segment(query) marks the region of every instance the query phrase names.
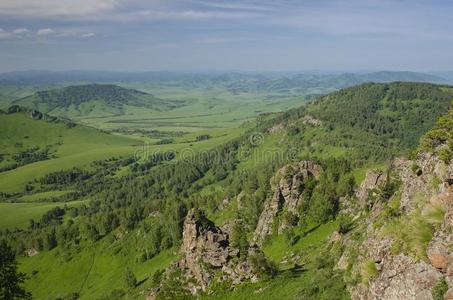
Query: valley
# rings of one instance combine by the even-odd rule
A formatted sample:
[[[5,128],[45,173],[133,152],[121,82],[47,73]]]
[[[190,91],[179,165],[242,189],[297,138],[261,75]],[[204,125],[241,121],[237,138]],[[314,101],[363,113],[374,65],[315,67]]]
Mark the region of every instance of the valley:
[[[203,299],[293,299],[349,299],[352,294],[365,294],[377,278],[376,271],[355,268],[354,259],[365,265],[371,255],[355,248],[372,235],[360,224],[369,218],[378,226],[386,217],[394,223],[412,216],[393,204],[403,193],[394,157],[420,158],[423,151],[434,151],[448,170],[451,158],[449,109],[453,99],[453,87],[428,83],[395,82],[391,83],[365,83],[312,98],[305,95],[293,95],[268,101],[262,92],[233,92],[218,88],[158,87],[158,84],[82,85],[63,87],[17,99],[1,114],[0,237],[7,240],[17,255],[21,271],[30,275],[23,286],[37,299],[142,299],[149,297],[172,299],[199,297]],[[431,237],[416,244],[404,243],[399,253],[410,258],[413,252],[423,254]],[[384,186],[364,186],[373,172],[397,178]],[[440,228],[423,217],[418,230],[430,232],[430,237]],[[442,185],[448,172],[429,176],[431,184]],[[349,258],[351,266],[340,269],[336,267],[342,255]],[[212,243],[204,250],[212,233],[226,243]],[[226,261],[218,261],[226,250]],[[414,196],[404,194],[409,203]],[[175,262],[185,267],[175,269]],[[438,211],[436,222],[442,222]],[[136,278],[128,284],[126,278]]]

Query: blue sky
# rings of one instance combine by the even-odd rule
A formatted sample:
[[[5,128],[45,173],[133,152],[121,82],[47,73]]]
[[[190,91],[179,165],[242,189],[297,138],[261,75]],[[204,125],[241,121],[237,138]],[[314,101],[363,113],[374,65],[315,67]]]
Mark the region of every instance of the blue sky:
[[[418,71],[453,70],[453,1],[441,0],[297,0],[246,0],[240,1],[196,0],[0,0],[0,72],[31,69],[65,70],[73,69],[124,70],[131,71],[158,70],[353,70],[411,70]]]

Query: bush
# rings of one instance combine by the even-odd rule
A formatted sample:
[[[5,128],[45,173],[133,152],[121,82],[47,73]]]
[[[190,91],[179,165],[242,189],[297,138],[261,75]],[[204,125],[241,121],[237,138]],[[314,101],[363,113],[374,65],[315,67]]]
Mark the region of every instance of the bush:
[[[443,300],[444,298],[444,296],[448,290],[448,285],[444,277],[442,277],[437,283],[435,287],[434,287],[432,291],[432,295],[434,300]]]
[[[129,267],[126,267],[126,268],[123,275],[123,280],[125,287],[130,288],[135,288],[137,284],[137,280],[135,276]]]
[[[272,262],[266,259],[265,255],[261,252],[256,252],[256,253],[252,255],[249,257],[249,261],[254,271],[261,276],[266,277],[271,277],[271,278],[276,276],[278,271],[277,266]]]
[[[284,238],[286,243],[288,246],[292,246],[296,244],[299,239],[299,236],[295,234],[293,230],[290,228],[286,230],[285,230],[284,234]]]
[[[166,270],[160,269],[158,270],[156,270],[152,277],[152,284],[155,286],[159,284],[162,279],[163,275],[165,271]]]
[[[346,234],[348,232],[352,229],[353,222],[351,217],[349,215],[345,215],[343,214],[338,217],[338,223],[339,221],[338,228],[338,232],[342,234]]]
[[[372,260],[368,260],[363,264],[362,269],[361,276],[362,274],[362,282],[365,284],[367,284],[374,278],[378,275],[378,271],[375,262]]]
[[[418,212],[414,212],[414,213],[391,220],[384,226],[384,234],[392,237],[394,241],[392,247],[393,254],[403,253],[411,256],[417,260],[426,258],[426,249],[433,235],[433,226]]]

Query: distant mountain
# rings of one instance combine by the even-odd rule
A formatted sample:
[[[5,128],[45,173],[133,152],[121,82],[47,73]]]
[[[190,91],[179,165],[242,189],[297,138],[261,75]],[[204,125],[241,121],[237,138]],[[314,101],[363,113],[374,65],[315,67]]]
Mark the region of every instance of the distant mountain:
[[[453,83],[453,71],[441,71],[439,72],[432,72],[433,75],[438,76],[444,78],[449,82],[447,83]]]
[[[382,83],[398,81],[419,82],[442,83],[446,81],[446,80],[440,77],[423,73],[409,72],[379,71],[381,72],[367,73],[363,74],[355,73],[347,73],[331,75],[322,75],[302,74],[273,80],[261,83],[259,87],[268,90],[276,90],[295,89],[299,91],[304,91],[309,89],[334,90],[352,86],[358,84],[368,82]]]
[[[163,71],[141,72],[84,71],[60,71],[56,72],[48,71],[22,71],[20,72],[12,72],[0,74],[0,84],[26,85],[33,84],[47,85],[68,82],[112,83],[131,82],[178,82],[181,84],[196,86],[201,86],[209,84],[220,84],[235,87],[263,87],[284,85],[288,87],[295,88],[299,85],[312,87],[317,86],[321,86],[334,85],[339,88],[365,82],[415,81],[420,82],[445,82],[444,78],[428,74],[412,72],[398,71],[383,71],[371,73],[347,73],[339,74],[303,73],[285,76],[284,73],[277,75],[254,73],[228,72],[169,72]]]
[[[132,89],[123,88],[115,85],[105,84],[91,84],[87,85],[70,86],[63,88],[45,91],[40,91],[30,96],[14,101],[13,104],[35,109],[53,115],[62,115],[70,117],[75,116],[102,115],[115,115],[124,114],[126,107],[132,107],[145,108],[159,111],[168,110],[184,105],[184,101],[170,101],[160,99],[150,94]]]

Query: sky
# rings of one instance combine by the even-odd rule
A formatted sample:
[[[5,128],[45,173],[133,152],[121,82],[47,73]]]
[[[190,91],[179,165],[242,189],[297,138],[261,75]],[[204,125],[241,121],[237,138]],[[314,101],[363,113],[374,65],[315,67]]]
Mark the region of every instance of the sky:
[[[453,70],[453,1],[445,0],[205,0],[0,0],[0,72],[35,69],[44,70],[73,70],[77,69],[132,71],[170,70],[241,70],[254,71],[323,70],[395,70],[428,71]]]

